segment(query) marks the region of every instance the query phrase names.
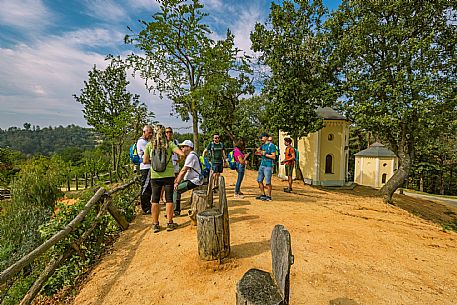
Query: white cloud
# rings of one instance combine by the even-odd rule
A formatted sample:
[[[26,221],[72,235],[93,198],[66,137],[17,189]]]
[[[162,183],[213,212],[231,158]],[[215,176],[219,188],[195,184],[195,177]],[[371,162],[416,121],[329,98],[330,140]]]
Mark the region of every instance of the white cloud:
[[[205,7],[216,10],[222,10],[224,8],[224,4],[222,0],[203,0],[202,2],[205,6]]]
[[[235,37],[235,46],[243,51],[247,54],[251,55],[255,55],[251,48],[250,32],[254,30],[254,25],[258,22],[262,22],[262,12],[260,8],[255,6],[251,6],[242,10],[239,16],[234,25],[231,29]]]
[[[76,124],[86,125],[81,111],[83,107],[75,101],[72,95],[79,94],[84,82],[88,78],[88,73],[95,63],[100,70],[106,67],[105,54],[85,51],[84,47],[91,44],[91,33],[98,33],[99,41],[103,41],[108,44],[114,44],[108,37],[116,36],[115,32],[106,32],[100,28],[91,30],[83,30],[66,34],[62,37],[53,36],[44,38],[29,44],[22,44],[7,48],[0,48],[0,65],[2,69],[0,76],[0,128],[6,128],[10,126],[21,126],[26,121],[39,126]],[[144,80],[137,78],[131,80],[128,90],[135,94],[140,94],[140,100],[146,103],[149,109],[156,114],[156,119],[167,125],[181,127],[191,125],[170,115],[171,109],[171,102],[166,99],[161,100],[158,96],[148,93],[144,86]]]
[[[91,1],[86,1],[87,5],[86,4],[87,11],[86,13],[90,16],[105,22],[107,21],[118,22],[123,19],[128,19],[128,14],[121,6],[110,0],[89,0]]]
[[[123,32],[101,28],[92,28],[90,29],[81,29],[76,31],[65,33],[62,38],[56,38],[62,40],[69,44],[76,45],[94,47],[105,47],[118,46],[124,44],[123,40],[125,35]]]
[[[42,29],[52,22],[52,14],[48,10],[41,0],[24,0],[20,1],[16,0],[0,0],[0,24],[12,27],[34,32]]]
[[[159,8],[160,6],[159,2],[156,0],[128,0],[128,5],[133,8],[138,9],[148,9],[155,10]]]

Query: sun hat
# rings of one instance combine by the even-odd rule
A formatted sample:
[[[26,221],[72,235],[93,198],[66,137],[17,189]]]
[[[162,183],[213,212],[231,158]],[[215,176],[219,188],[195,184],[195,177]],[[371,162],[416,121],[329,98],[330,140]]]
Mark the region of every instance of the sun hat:
[[[178,145],[181,146],[188,146],[192,148],[194,148],[193,142],[189,140],[184,140],[183,142]]]

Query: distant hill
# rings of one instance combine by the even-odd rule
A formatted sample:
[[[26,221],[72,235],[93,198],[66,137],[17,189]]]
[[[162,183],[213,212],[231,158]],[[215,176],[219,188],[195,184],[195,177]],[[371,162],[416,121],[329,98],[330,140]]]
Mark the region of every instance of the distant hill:
[[[23,129],[15,127],[11,127],[7,130],[0,129],[0,147],[8,147],[14,150],[19,151],[27,155],[33,155],[40,154],[48,156],[54,153],[57,153],[68,147],[77,147],[83,150],[94,148],[99,137],[93,129],[73,125],[54,127],[50,127],[41,128],[38,126],[32,126],[26,123]]]

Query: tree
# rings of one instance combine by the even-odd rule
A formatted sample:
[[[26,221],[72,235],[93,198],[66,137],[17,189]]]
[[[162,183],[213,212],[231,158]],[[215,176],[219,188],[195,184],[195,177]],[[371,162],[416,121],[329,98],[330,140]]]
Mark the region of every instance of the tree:
[[[89,73],[89,80],[84,82],[84,86],[79,96],[74,95],[75,100],[84,106],[83,112],[88,124],[94,127],[97,131],[106,136],[111,145],[112,168],[119,173],[119,163],[126,135],[133,131],[132,127],[148,122],[149,118],[153,117],[153,113],[148,111],[146,105],[139,102],[139,95],[134,95],[126,90],[129,83],[126,77],[126,69],[121,61],[113,59],[105,70],[98,70],[95,65]]]
[[[344,98],[343,102],[352,120],[365,129],[371,131],[385,142],[399,157],[399,168],[381,190],[385,202],[392,202],[392,196],[396,189],[401,186],[409,174],[417,148],[428,138],[438,136],[442,127],[452,123],[455,113],[457,100],[455,95],[456,69],[456,26],[449,19],[455,18],[456,10],[452,6],[450,1],[444,0],[418,2],[402,0],[378,1],[346,0],[328,21],[329,37],[329,44],[334,50],[331,60],[339,63],[339,68],[336,72]]]
[[[203,70],[206,76],[205,81],[200,88],[196,90],[196,95],[201,104],[202,128],[212,132],[219,130],[228,135],[234,144],[237,140],[240,133],[241,109],[240,104],[241,100],[241,96],[254,93],[254,87],[251,79],[249,75],[252,71],[249,64],[244,56],[238,57],[240,50],[234,47],[234,36],[228,30],[226,40],[220,40],[206,52],[205,59],[205,64]]]
[[[270,99],[267,109],[272,123],[275,128],[288,133],[294,140],[295,146],[298,139],[322,128],[322,120],[318,116],[315,110],[319,107],[331,105],[337,99],[331,84],[331,70],[325,56],[325,37],[322,31],[322,24],[327,12],[321,1],[317,0],[311,2],[300,0],[294,1],[284,1],[280,4],[272,3],[267,24],[256,24],[255,29],[251,34],[252,47],[254,51],[262,52],[259,61],[270,68],[270,74],[265,83],[263,91]],[[297,162],[297,173],[300,177],[301,171]]]
[[[176,112],[185,120],[192,118],[193,135],[196,150],[198,150],[198,136],[199,102],[194,95],[197,88],[201,86],[204,80],[203,72],[205,61],[204,55],[213,42],[207,37],[211,32],[208,26],[201,21],[207,15],[200,10],[204,7],[198,0],[194,0],[187,3],[181,0],[161,0],[160,12],[153,15],[151,22],[141,21],[143,28],[138,34],[127,35],[124,42],[132,44],[142,51],[144,55],[130,54],[128,61],[134,69],[139,72],[141,77],[145,79],[147,88],[151,91],[157,90],[161,95],[166,94],[172,101]]]

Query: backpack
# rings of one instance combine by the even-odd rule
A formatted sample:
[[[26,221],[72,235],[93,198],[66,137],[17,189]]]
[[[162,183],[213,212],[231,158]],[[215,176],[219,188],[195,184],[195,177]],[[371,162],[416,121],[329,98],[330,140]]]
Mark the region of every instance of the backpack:
[[[140,165],[143,161],[141,157],[138,153],[137,148],[137,143],[135,143],[130,146],[129,153],[130,160],[131,160],[133,164],[138,165]]]
[[[201,169],[202,167],[202,174],[205,178],[209,177],[211,169],[211,166],[207,158],[205,158],[202,156],[199,157],[200,165]]]
[[[274,163],[278,163],[279,161],[280,155],[280,151],[278,146],[276,145],[275,144],[276,152]]]
[[[234,150],[232,150],[228,155],[228,161],[227,159],[229,167],[231,170],[235,170],[236,168],[236,162],[234,156]]]
[[[299,152],[297,148],[293,147],[295,154],[295,162],[299,162]]]
[[[156,172],[163,172],[167,169],[167,165],[170,161],[171,160],[172,154],[170,156],[167,162],[167,149],[162,147],[163,148],[155,148],[151,150],[151,154],[150,158],[151,162],[151,168]]]

